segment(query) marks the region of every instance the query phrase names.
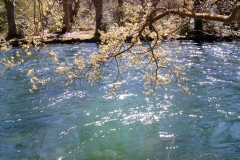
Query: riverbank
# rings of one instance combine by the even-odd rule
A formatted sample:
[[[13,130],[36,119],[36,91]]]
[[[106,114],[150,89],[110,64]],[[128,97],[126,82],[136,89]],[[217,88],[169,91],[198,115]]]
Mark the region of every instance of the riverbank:
[[[94,31],[82,31],[78,32],[74,32],[63,34],[54,34],[46,32],[45,31],[43,36],[36,36],[28,38],[16,38],[8,40],[9,44],[16,47],[17,46],[21,45],[19,44],[33,43],[33,40],[38,40],[45,43],[46,44],[63,43],[68,43],[85,42],[100,42],[100,37],[94,35]],[[44,37],[44,39],[41,38]]]
[[[54,34],[46,32],[44,32],[44,36],[41,37],[45,37],[44,40],[41,40],[40,36],[37,36],[29,38],[15,38],[8,41],[10,45],[14,46],[15,47],[20,46],[20,44],[33,43],[33,40],[38,40],[45,43],[45,44],[64,43],[69,44],[67,43],[87,42],[94,42],[92,43],[100,42],[100,36],[96,36],[94,35],[94,31],[81,31],[77,32],[73,32],[64,34]],[[239,40],[240,38],[240,37],[228,36],[220,37],[216,35],[212,34],[208,34],[210,35],[204,35],[203,37],[199,38],[200,37],[197,38],[193,36],[180,36],[176,38],[169,38],[168,36],[164,37],[164,41],[168,41],[179,40],[187,41],[206,42],[211,42],[228,41]]]

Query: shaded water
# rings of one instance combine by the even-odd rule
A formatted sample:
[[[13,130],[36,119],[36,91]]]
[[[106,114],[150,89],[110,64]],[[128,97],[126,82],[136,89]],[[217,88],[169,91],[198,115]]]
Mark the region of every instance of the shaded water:
[[[169,42],[163,44],[163,47],[170,47],[172,52],[180,50],[180,54],[174,58],[176,62],[184,64],[187,76],[191,80],[184,84],[190,88],[191,95],[186,95],[174,84],[170,86],[167,92],[160,90],[157,97],[152,97],[142,94],[142,80],[138,69],[131,69],[120,82],[121,88],[116,94],[116,98],[109,100],[106,93],[112,84],[108,82],[97,83],[93,87],[89,87],[83,82],[77,82],[69,86],[65,86],[58,82],[54,83],[49,83],[34,93],[29,93],[30,84],[26,74],[29,67],[33,67],[46,80],[56,77],[51,71],[54,65],[44,51],[38,54],[38,61],[33,57],[25,57],[25,63],[7,72],[0,80],[0,159],[100,159],[137,159],[142,160],[151,159],[155,160],[180,159],[240,159],[240,54],[238,44],[230,43],[199,44],[189,43]],[[82,43],[71,45],[51,45],[50,48],[58,53],[60,57],[71,57],[79,51],[86,54],[97,49],[97,45],[90,43]],[[111,74],[113,66],[109,65],[109,71]]]

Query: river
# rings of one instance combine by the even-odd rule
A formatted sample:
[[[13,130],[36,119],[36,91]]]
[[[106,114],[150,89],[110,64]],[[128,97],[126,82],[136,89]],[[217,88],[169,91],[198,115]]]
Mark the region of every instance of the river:
[[[86,55],[97,50],[97,44],[93,43],[61,44],[49,45],[47,49],[42,51],[36,55],[23,57],[25,62],[12,69],[6,71],[0,79],[0,160],[28,159],[85,160],[123,160],[162,160],[191,159],[212,160],[227,159],[236,160],[240,158],[240,52],[239,43],[228,42],[214,43],[170,42],[166,42],[161,45],[169,48],[172,53],[180,49],[179,55],[175,57],[175,62],[185,66],[186,77],[190,80],[183,83],[190,89],[191,94],[187,95],[174,83],[168,86],[168,91],[161,90],[157,91],[158,96],[150,96],[143,94],[143,82],[138,69],[133,68],[126,73],[123,79],[119,82],[121,86],[120,90],[116,91],[114,98],[110,99],[107,93],[112,84],[108,82],[95,83],[91,88],[84,82],[76,82],[70,85],[66,86],[59,81],[51,82],[58,75],[52,71],[55,65],[46,53],[49,48],[57,53],[62,58],[71,57],[80,51]],[[29,68],[34,68],[39,75],[49,82],[32,93],[29,92],[31,85],[26,74]],[[9,52],[14,53],[19,48],[15,48]],[[113,66],[109,65],[110,73]]]

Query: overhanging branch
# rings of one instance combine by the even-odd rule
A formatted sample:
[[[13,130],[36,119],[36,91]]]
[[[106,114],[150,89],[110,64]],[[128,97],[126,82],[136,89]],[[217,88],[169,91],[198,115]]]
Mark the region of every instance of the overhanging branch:
[[[188,17],[196,19],[201,19],[213,21],[225,22],[228,23],[236,21],[240,21],[240,4],[238,4],[233,10],[231,14],[232,15],[227,16],[223,15],[213,14],[203,13],[187,12],[184,10],[171,10],[165,9],[165,12],[158,15],[154,17],[151,21],[151,23],[153,23],[162,18],[166,16],[171,14],[178,15],[184,17]]]

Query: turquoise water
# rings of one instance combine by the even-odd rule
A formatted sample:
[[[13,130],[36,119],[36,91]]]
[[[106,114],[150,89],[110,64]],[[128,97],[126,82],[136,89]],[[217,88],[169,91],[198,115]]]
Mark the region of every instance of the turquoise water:
[[[180,64],[184,64],[187,77],[190,81],[183,83],[190,88],[191,95],[185,95],[176,84],[169,85],[168,91],[159,90],[157,98],[142,94],[143,88],[143,82],[138,68],[131,68],[120,81],[121,89],[115,93],[115,98],[111,99],[106,94],[113,84],[109,81],[103,81],[90,87],[84,82],[77,82],[68,86],[62,85],[60,81],[51,82],[57,75],[51,71],[55,64],[51,62],[47,54],[47,50],[37,53],[38,61],[35,56],[24,57],[26,62],[8,71],[0,78],[0,160],[24,159],[55,159],[59,160],[63,159],[70,160],[76,159],[85,160],[115,160],[119,159],[130,160],[148,160],[202,159],[206,160],[221,159],[240,159],[240,58],[239,44],[231,43],[192,43],[169,42],[163,43],[163,47],[169,47],[173,53],[179,49],[181,54],[171,59]],[[87,55],[91,52],[97,50],[97,44],[91,43],[79,43],[81,44],[50,45],[49,48],[57,52],[61,58],[70,58],[79,51]],[[27,90],[31,87],[26,73],[29,67],[35,68],[37,73],[48,82],[45,86],[40,87],[38,91],[31,93]],[[114,66],[108,65],[106,69],[109,74],[114,72]]]

